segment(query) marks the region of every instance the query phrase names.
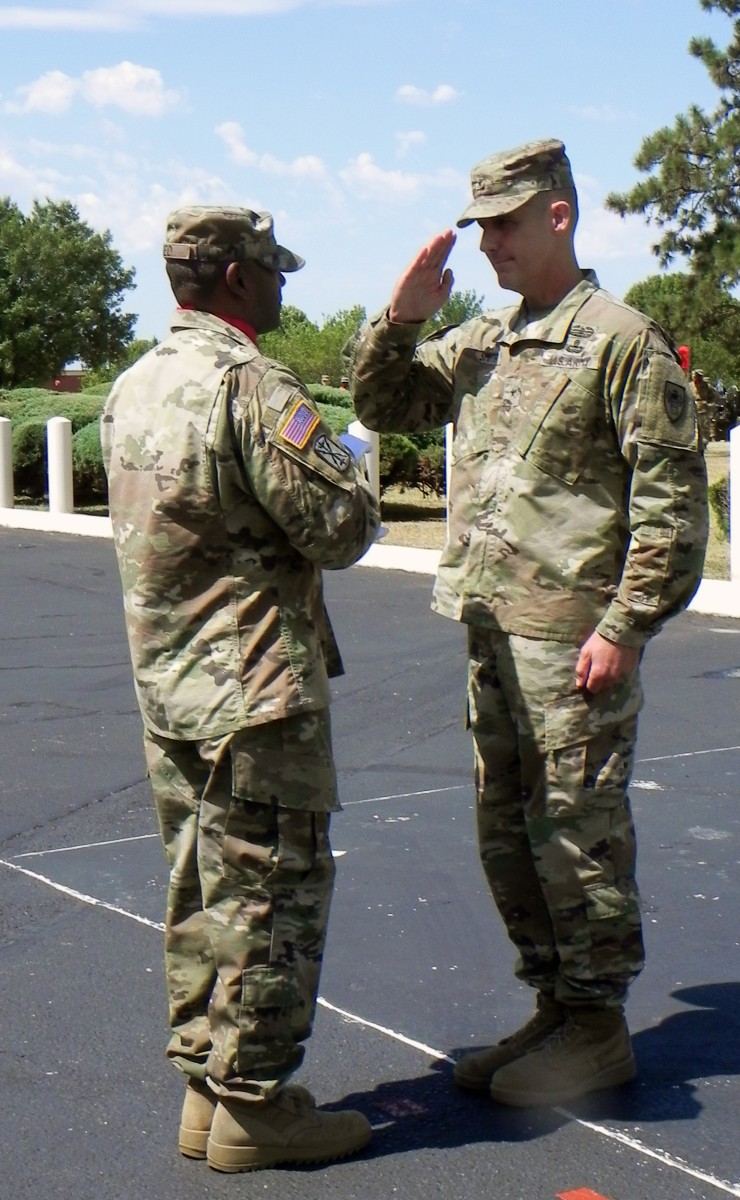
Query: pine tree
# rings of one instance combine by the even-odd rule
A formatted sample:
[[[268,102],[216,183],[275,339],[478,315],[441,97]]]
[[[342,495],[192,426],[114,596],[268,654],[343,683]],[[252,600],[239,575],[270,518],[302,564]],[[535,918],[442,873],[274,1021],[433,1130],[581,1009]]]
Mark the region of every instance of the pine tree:
[[[740,281],[740,0],[699,0],[704,11],[720,11],[733,21],[733,37],[724,51],[709,38],[693,38],[689,44],[689,53],[702,61],[720,93],[719,105],[710,116],[694,104],[672,124],[645,138],[634,161],[636,168],[648,176],[627,193],[611,193],[606,200],[607,207],[621,214],[642,214],[660,229],[659,241],[652,248],[664,268],[678,255],[687,258],[692,272],[728,286]]]

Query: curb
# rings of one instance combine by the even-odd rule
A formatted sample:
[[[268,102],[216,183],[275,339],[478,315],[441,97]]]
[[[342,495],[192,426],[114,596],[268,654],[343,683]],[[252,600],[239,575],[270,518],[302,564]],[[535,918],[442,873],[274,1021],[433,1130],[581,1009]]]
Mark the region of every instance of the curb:
[[[110,518],[67,513],[53,513],[43,510],[0,508],[0,527],[45,532],[54,532],[103,538],[113,538]],[[435,575],[440,558],[441,551],[390,545],[386,546],[375,543],[355,565],[420,574]],[[740,581],[706,579],[701,582],[696,594],[688,607],[688,611],[700,614],[740,619]]]

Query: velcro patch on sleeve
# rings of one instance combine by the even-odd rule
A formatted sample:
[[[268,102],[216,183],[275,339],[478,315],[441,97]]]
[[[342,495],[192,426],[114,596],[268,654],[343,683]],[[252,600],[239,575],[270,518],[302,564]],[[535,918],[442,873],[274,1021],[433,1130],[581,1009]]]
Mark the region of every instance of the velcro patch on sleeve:
[[[316,455],[329,466],[340,473],[346,472],[351,460],[351,453],[338,441],[330,438],[322,433],[315,441],[312,448]]]
[[[298,399],[289,410],[286,416],[285,421],[277,431],[277,436],[283,441],[299,450],[303,450],[320,421],[320,416],[302,399]]]
[[[688,383],[679,366],[665,355],[653,355],[648,362],[647,369],[642,381],[640,405],[641,413],[641,425],[638,434],[638,440],[668,447],[696,450],[698,446],[698,431],[694,401],[688,387]]]

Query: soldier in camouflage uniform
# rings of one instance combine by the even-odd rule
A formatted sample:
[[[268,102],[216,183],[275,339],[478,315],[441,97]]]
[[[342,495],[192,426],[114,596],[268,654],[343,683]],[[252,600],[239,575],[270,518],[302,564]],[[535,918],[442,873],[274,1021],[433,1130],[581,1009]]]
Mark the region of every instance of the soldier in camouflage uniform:
[[[329,677],[343,670],[322,597],[321,568],[348,568],[368,549],[379,526],[378,504],[346,447],[331,433],[297,376],[259,352],[258,335],[278,326],[284,273],[299,269],[304,261],[276,243],[271,215],[240,208],[194,207],[171,213],[163,255],[178,307],[168,336],[115,382],[100,426],[136,690],[145,726],[146,760],[170,871],[165,946],[171,1037],[167,1053],[188,1078],[179,1134],[181,1152],[225,1171],[342,1157],[365,1145],[372,1130],[362,1114],[319,1112],[307,1090],[288,1081],[302,1061],[314,1014],[334,873],[329,838],[330,814],[339,808],[329,722]]]
[[[451,230],[432,239],[398,281],[388,309],[365,324],[346,351],[357,415],[370,429],[413,431],[454,423],[448,541],[441,557],[432,608],[469,626],[468,712],[474,740],[479,846],[487,881],[518,954],[517,976],[537,990],[536,1014],[524,1027],[496,1045],[462,1057],[454,1073],[460,1086],[489,1090],[494,1099],[514,1106],[556,1103],[634,1078],[635,1065],[623,1008],[628,987],[644,963],[635,868],[635,838],[627,791],[642,696],[638,668],[644,646],[666,619],[686,606],[700,579],[707,529],[705,468],[688,381],[658,326],[601,289],[592,273],[580,271],[572,248],[578,199],[563,144],[550,139],[491,156],[472,170],[473,198],[457,225],[480,224],[482,249],[505,287],[523,296],[520,305],[471,319],[417,344],[420,325],[445,303],[454,281],[446,264],[455,236]]]

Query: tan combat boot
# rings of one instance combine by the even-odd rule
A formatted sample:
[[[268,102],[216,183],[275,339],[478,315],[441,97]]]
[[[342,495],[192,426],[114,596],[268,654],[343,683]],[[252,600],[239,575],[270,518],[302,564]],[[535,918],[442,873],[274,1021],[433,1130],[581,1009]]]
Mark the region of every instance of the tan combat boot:
[[[218,1098],[206,1082],[190,1077],[187,1081],[179,1129],[179,1145],[180,1153],[188,1157],[202,1159],[206,1158],[206,1146]]]
[[[207,1144],[218,1099],[217,1094],[204,1082],[191,1077],[187,1081],[185,1097],[182,1110],[179,1133],[179,1150],[185,1157],[205,1159],[207,1154]],[[311,1093],[299,1084],[287,1084],[284,1090],[289,1094],[307,1103],[313,1103]]]
[[[363,1114],[350,1110],[334,1113],[324,1112],[316,1108],[313,1098],[303,1089],[289,1087],[270,1100],[258,1102],[232,1101],[222,1097],[216,1108],[207,1145],[207,1160],[210,1167],[223,1172],[245,1171],[291,1163],[312,1163],[344,1158],[361,1149],[371,1140],[372,1128]]]
[[[572,1100],[596,1090],[618,1086],[634,1079],[637,1072],[627,1025],[621,1009],[573,1008],[568,1009],[565,1022],[537,1047],[497,1071],[491,1082],[490,1093],[493,1099],[508,1105],[520,1107],[555,1105]]]
[[[538,993],[536,1012],[525,1025],[496,1044],[465,1055],[455,1064],[453,1074],[455,1082],[461,1087],[472,1090],[487,1090],[496,1071],[534,1048],[562,1024],[566,1015],[565,1008],[545,993]]]

